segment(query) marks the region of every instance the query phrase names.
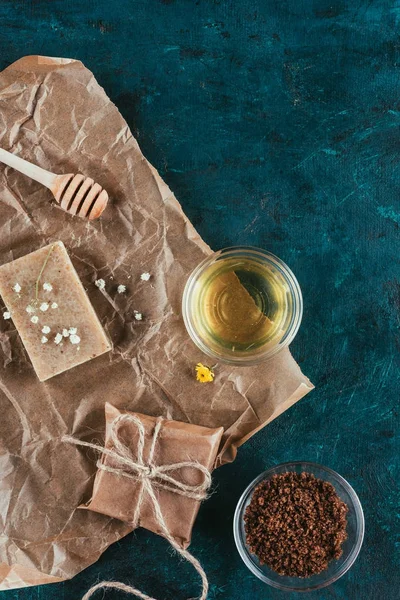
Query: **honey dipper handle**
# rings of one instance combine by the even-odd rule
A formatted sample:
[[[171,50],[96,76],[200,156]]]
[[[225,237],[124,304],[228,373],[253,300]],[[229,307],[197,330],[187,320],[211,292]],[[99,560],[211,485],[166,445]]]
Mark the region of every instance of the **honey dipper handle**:
[[[0,161],[26,175],[32,179],[40,183],[49,188],[53,185],[56,175],[29,162],[5,150],[0,148]]]

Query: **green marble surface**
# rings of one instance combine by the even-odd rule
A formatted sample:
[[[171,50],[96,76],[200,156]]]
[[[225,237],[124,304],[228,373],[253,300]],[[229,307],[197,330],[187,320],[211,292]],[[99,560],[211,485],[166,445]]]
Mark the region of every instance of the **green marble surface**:
[[[126,118],[148,159],[157,167],[206,241],[215,248],[240,243],[265,247],[284,259],[296,273],[304,292],[304,321],[291,350],[303,369],[317,389],[242,447],[236,462],[215,473],[217,491],[202,508],[194,532],[192,552],[202,560],[211,580],[210,600],[261,600],[300,597],[268,588],[250,574],[236,552],[231,532],[234,507],[244,487],[262,470],[279,462],[297,459],[316,461],[332,467],[350,481],[359,494],[366,516],[365,544],[354,567],[332,587],[310,595],[316,600],[397,600],[399,596],[399,431],[398,424],[400,321],[400,197],[399,1],[249,0],[234,2],[219,0],[102,0],[92,1],[2,0],[0,7],[0,68],[29,53],[78,58],[90,68]],[[190,568],[172,555],[165,541],[141,529],[110,548],[97,563],[70,582],[2,593],[4,600],[78,600],[90,585],[103,577],[130,581],[161,600],[194,597],[199,588]],[[108,592],[107,600],[123,598],[123,594]]]

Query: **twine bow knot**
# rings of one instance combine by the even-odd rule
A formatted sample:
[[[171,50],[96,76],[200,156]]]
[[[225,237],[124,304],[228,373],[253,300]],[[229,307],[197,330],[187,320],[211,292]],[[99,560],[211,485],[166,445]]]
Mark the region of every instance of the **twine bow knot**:
[[[157,470],[152,466],[146,466],[144,470],[139,473],[139,478],[141,479],[146,478],[151,479],[155,479],[157,476]]]
[[[154,461],[154,455],[157,442],[162,425],[163,419],[157,419],[147,460],[144,459],[144,452],[146,432],[142,422],[139,418],[131,414],[121,414],[111,423],[110,432],[110,439],[113,450],[98,445],[78,440],[71,436],[64,436],[63,441],[74,445],[92,448],[97,451],[103,456],[109,456],[117,466],[106,465],[101,458],[97,462],[97,467],[101,470],[138,481],[141,485],[132,522],[134,528],[138,525],[143,502],[147,494],[152,502],[155,516],[162,533],[178,553],[192,565],[200,575],[202,582],[202,593],[198,600],[206,600],[209,588],[207,577],[199,561],[186,550],[180,547],[169,531],[163,516],[159,502],[155,493],[155,488],[165,489],[173,493],[200,501],[205,499],[211,483],[211,474],[205,466],[196,461],[186,461],[164,465],[157,465]],[[97,590],[107,588],[118,589],[144,600],[157,600],[132,587],[118,582],[110,582],[104,581],[93,586],[81,600],[89,600]],[[128,446],[122,442],[119,433],[121,426],[127,423],[133,423],[138,429],[138,438],[136,458],[131,452]],[[195,469],[203,474],[203,481],[197,485],[185,484],[172,474],[185,468]]]

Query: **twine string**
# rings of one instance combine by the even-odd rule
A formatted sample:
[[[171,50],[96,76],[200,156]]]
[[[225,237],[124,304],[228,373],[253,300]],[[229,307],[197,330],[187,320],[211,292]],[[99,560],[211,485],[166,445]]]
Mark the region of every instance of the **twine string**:
[[[157,488],[164,489],[182,496],[200,501],[205,499],[211,484],[211,474],[207,468],[196,461],[186,461],[164,465],[157,465],[154,461],[155,450],[162,424],[163,418],[157,419],[153,434],[147,462],[144,458],[145,436],[145,429],[140,419],[134,415],[124,414],[119,416],[111,423],[110,434],[110,440],[114,449],[109,449],[92,443],[81,441],[67,435],[62,438],[64,442],[93,449],[102,455],[111,457],[118,466],[112,467],[105,464],[99,458],[97,465],[99,469],[120,476],[139,481],[140,489],[132,523],[134,527],[138,526],[142,505],[146,496],[150,498],[156,520],[164,536],[178,553],[195,568],[201,578],[202,586],[202,592],[198,600],[206,600],[209,586],[206,574],[199,561],[189,552],[181,547],[176,541],[169,530],[162,513],[161,507],[155,492]],[[156,600],[133,587],[120,582],[102,581],[90,588],[81,600],[89,600],[99,589],[118,589],[143,600]],[[119,429],[125,423],[132,423],[138,428],[138,440],[136,452],[136,458],[131,454],[130,449],[120,440]],[[173,471],[179,471],[185,468],[197,469],[203,476],[203,481],[197,485],[192,485],[184,483],[173,476]]]

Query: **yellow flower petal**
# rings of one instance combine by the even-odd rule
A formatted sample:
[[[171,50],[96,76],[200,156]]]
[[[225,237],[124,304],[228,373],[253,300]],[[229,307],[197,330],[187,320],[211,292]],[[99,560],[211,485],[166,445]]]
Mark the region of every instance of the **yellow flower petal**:
[[[212,369],[207,366],[203,365],[202,363],[198,363],[195,368],[196,372],[196,377],[197,381],[202,382],[212,382],[214,379],[214,373]]]

